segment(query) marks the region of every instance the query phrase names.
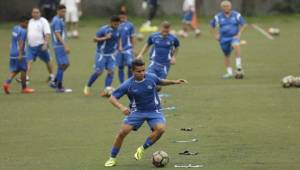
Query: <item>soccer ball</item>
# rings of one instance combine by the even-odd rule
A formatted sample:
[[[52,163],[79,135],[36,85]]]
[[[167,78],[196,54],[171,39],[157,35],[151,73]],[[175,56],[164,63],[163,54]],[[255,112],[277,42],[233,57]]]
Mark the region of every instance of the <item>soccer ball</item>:
[[[153,153],[152,156],[152,163],[155,167],[159,168],[164,167],[168,164],[169,161],[169,157],[167,153],[163,151],[157,151]]]
[[[285,88],[288,88],[293,86],[295,82],[295,77],[291,75],[284,77],[281,82],[282,82],[282,86]]]
[[[244,77],[244,75],[242,71],[237,70],[235,74],[235,79],[243,79]]]
[[[274,28],[272,27],[268,29],[268,33],[271,35],[276,36],[280,35],[280,29],[278,28]]]
[[[110,86],[109,86],[105,88],[104,91],[104,96],[106,97],[110,97],[115,89],[116,88],[114,88]]]

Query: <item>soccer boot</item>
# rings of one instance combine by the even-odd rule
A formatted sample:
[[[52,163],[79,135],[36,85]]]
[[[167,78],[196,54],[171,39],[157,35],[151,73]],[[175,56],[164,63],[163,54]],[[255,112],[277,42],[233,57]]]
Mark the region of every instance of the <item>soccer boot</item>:
[[[83,92],[85,96],[91,96],[90,87],[86,86],[85,85]]]
[[[22,93],[27,94],[34,93],[35,90],[31,88],[25,87],[27,88],[22,89]]]
[[[3,85],[3,89],[6,94],[10,94],[10,88],[11,88],[10,84],[6,83]]]
[[[116,166],[117,162],[116,158],[114,158],[110,157],[105,163],[104,166],[107,167],[111,167]]]
[[[225,79],[229,79],[233,78],[233,75],[228,73],[224,74],[222,78]]]
[[[141,160],[143,156],[145,148],[144,150],[143,146],[142,146],[140,147],[139,147],[134,155],[134,158],[137,160]]]

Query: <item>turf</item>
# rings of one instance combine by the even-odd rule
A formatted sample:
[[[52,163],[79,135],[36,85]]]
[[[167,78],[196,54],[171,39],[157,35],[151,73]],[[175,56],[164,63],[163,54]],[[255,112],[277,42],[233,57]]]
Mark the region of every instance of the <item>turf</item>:
[[[204,169],[211,170],[255,170],[289,170],[298,169],[300,157],[300,110],[299,103],[300,97],[298,89],[283,89],[280,85],[280,79],[288,74],[299,75],[300,66],[299,59],[299,33],[300,21],[296,19],[287,19],[281,16],[278,20],[270,19],[250,20],[265,28],[272,26],[281,28],[281,35],[272,42],[253,29],[248,28],[242,39],[247,40],[248,44],[243,47],[243,60],[246,76],[245,80],[222,80],[221,77],[225,70],[222,56],[217,43],[209,33],[207,24],[202,24],[203,35],[199,38],[190,37],[181,41],[181,46],[177,65],[172,67],[169,78],[186,78],[190,83],[185,86],[168,87],[163,90],[171,96],[163,101],[164,106],[176,106],[177,110],[165,112],[168,120],[168,127],[167,131],[161,140],[147,151],[144,159],[138,162],[133,159],[133,154],[138,146],[142,144],[150,131],[145,125],[137,132],[129,135],[125,142],[118,159],[118,166],[111,169],[129,170],[154,169],[150,162],[151,154],[156,150],[165,150],[170,156],[170,163],[166,169],[173,169],[174,165],[180,163],[204,164]],[[0,92],[0,170],[35,170],[39,169],[48,170],[65,170],[104,169],[103,165],[109,155],[112,141],[120,126],[123,116],[104,99],[99,96],[99,92],[103,86],[103,76],[93,86],[93,97],[83,97],[82,90],[92,70],[95,47],[92,38],[99,25],[105,22],[89,19],[81,23],[81,36],[79,40],[69,40],[72,51],[71,56],[71,66],[65,77],[65,86],[72,88],[75,92],[68,94],[58,94],[46,86],[47,73],[44,64],[38,60],[33,66],[32,81],[30,86],[36,88],[36,93],[31,95],[21,95],[19,85],[14,81],[12,94],[8,96]],[[10,30],[12,23],[0,25],[0,46],[1,52],[0,61],[0,80],[4,81],[8,73],[8,53],[10,38]],[[197,151],[201,154],[195,156],[181,156],[177,154],[185,150]],[[174,140],[183,140],[196,138],[200,141],[193,143],[173,143]],[[178,129],[189,127],[193,128],[193,132],[183,132]],[[115,79],[114,83],[116,87],[119,81]],[[143,45],[139,42],[138,49]],[[122,102],[127,103],[126,99]]]

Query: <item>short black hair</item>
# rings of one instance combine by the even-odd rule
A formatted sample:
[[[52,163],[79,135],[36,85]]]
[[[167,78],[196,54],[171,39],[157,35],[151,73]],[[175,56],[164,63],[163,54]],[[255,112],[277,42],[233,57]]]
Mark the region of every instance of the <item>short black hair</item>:
[[[162,27],[165,28],[170,28],[171,27],[171,23],[167,21],[163,21],[161,24]]]
[[[125,11],[121,11],[120,10],[119,15],[123,15],[127,16],[127,13]]]
[[[113,22],[120,22],[120,20],[119,16],[115,15],[113,15],[112,17],[111,15],[110,21]]]
[[[25,22],[29,20],[29,17],[27,16],[21,16],[19,19],[20,24],[21,23]]]
[[[135,59],[132,63],[132,70],[135,70],[136,67],[144,66],[145,64],[145,62],[143,60],[139,59]]]
[[[57,8],[57,10],[66,9],[66,6],[62,4],[60,4]]]

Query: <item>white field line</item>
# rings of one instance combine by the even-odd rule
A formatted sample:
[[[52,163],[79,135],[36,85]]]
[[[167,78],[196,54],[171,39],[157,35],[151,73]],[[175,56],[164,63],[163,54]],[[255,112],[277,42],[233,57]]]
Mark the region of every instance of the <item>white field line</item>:
[[[252,24],[252,27],[256,30],[262,34],[267,38],[271,40],[274,40],[274,37],[269,34],[262,28],[255,24]]]

